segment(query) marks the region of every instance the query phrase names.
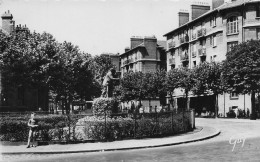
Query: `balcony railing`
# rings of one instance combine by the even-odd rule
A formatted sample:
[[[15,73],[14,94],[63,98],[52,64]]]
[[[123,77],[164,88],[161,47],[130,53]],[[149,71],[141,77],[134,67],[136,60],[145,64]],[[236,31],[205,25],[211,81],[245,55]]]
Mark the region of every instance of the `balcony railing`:
[[[198,29],[197,34],[198,38],[201,37],[207,36],[206,35],[206,28],[203,28],[199,30]]]
[[[195,51],[193,51],[192,54],[192,58],[195,58],[197,56],[197,52]]]
[[[186,52],[181,55],[180,56],[181,61],[188,61],[189,59],[189,57],[187,53]]]
[[[168,43],[168,48],[170,49],[175,47],[175,43],[176,42],[172,41]]]
[[[180,43],[183,44],[190,42],[189,41],[189,36],[186,34],[185,36],[180,38]]]
[[[133,58],[129,58],[131,59],[128,59],[128,63],[130,64],[134,62]]]
[[[175,58],[170,58],[169,61],[170,66],[171,65],[175,64]]]
[[[206,48],[205,47],[201,47],[203,48],[198,49],[198,55],[201,56],[206,56]]]

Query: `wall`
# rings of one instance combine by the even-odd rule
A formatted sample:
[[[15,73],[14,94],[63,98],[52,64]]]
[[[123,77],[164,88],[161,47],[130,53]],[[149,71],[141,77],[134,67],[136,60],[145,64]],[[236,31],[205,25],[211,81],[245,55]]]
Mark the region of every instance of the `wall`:
[[[248,107],[251,114],[251,96],[246,94],[245,96],[243,95],[239,95],[238,97],[240,98],[236,99],[232,99],[230,98],[230,94],[225,93],[227,94],[223,95],[225,94],[221,95],[219,95],[218,99],[219,103],[218,101],[219,109],[219,115],[220,113],[224,115],[224,113],[226,118],[226,113],[230,111],[228,110],[233,107],[231,106],[238,106],[238,108],[244,110],[244,107],[246,112]]]

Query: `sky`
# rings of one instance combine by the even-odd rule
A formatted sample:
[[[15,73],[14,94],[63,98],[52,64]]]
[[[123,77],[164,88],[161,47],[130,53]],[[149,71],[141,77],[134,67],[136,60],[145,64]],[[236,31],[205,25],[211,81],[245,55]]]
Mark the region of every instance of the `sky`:
[[[159,40],[167,40],[163,35],[172,30],[178,27],[178,12],[181,10],[190,10],[190,4],[198,2],[206,2],[211,3],[211,0],[0,0],[0,14],[2,15],[5,11],[10,10],[14,18],[16,25],[21,24],[26,24],[31,31],[35,31],[41,33],[45,31],[51,34],[60,42],[67,41],[71,42],[75,45],[79,46],[80,50],[93,55],[98,55],[104,53],[123,53],[125,48],[130,46],[130,38],[133,36],[155,36]]]

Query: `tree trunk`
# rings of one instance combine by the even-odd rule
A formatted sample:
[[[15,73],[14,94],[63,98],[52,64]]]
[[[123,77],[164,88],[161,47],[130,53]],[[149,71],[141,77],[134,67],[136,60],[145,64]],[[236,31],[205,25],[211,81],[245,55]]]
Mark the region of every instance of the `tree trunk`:
[[[152,112],[151,105],[151,99],[149,97],[149,111]]]
[[[170,98],[171,96],[170,103],[171,104],[173,109],[174,109],[175,105],[174,107],[174,102],[172,92],[170,92]]]
[[[186,101],[185,110],[188,110],[189,106],[188,93],[188,91],[185,91],[185,95]]]
[[[71,113],[74,113],[74,108],[72,102],[73,102],[73,98],[72,95],[69,95],[69,112],[71,109]]]
[[[256,114],[255,99],[255,91],[252,91],[251,94],[251,113],[250,120],[256,120]]]
[[[62,101],[62,113],[64,116],[64,105],[65,107],[64,103],[64,99],[60,100]]]
[[[215,95],[215,118],[218,118],[218,95],[217,94],[213,94]]]

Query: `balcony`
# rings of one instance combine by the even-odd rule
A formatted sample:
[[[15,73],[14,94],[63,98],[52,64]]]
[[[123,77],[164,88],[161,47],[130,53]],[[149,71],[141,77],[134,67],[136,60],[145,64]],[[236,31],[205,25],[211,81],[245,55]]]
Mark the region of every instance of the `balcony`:
[[[206,56],[206,48],[205,47],[201,47],[203,48],[198,49],[198,55],[201,56]]]
[[[197,34],[198,38],[205,37],[206,35],[206,28],[203,28],[199,30],[198,29]]]
[[[169,65],[175,65],[175,58],[170,58],[169,61]]]
[[[192,58],[196,58],[197,54],[196,50],[195,52],[194,50],[192,53]]]
[[[122,62],[123,67],[124,66],[129,64],[129,59],[125,60]]]
[[[180,55],[180,58],[182,62],[187,61],[189,61],[189,57],[187,53],[185,51],[184,53]]]
[[[186,34],[185,36],[180,38],[180,44],[185,44],[189,42],[189,36]]]
[[[193,33],[192,36],[192,40],[195,40],[197,37],[196,33]]]
[[[168,49],[170,49],[175,47],[175,41],[172,41],[168,43]]]

